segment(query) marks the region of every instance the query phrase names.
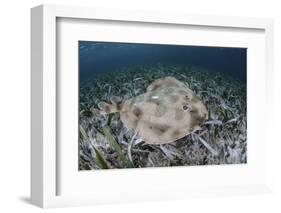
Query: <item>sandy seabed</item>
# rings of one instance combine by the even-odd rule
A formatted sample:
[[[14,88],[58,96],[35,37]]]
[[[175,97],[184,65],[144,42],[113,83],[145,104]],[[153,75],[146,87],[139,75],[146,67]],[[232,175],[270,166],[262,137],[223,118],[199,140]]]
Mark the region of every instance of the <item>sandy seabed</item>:
[[[80,122],[79,149],[79,170],[85,170],[119,168],[139,168],[152,167],[175,166],[211,165],[224,164],[239,164],[247,162],[247,154],[246,85],[245,83],[222,74],[190,66],[169,66],[158,64],[154,66],[150,65],[131,68],[126,68],[104,73],[91,80],[83,81],[80,84]],[[184,83],[198,95],[207,107],[209,114],[209,118],[201,127],[201,129],[187,136],[169,144],[159,145],[153,145],[147,144],[137,135],[133,129],[127,129],[121,121],[118,113],[114,113],[107,115],[97,115],[94,109],[98,109],[97,104],[101,101],[110,102],[111,96],[117,96],[121,97],[125,100],[135,97],[145,92],[147,87],[155,80],[167,76],[172,76]]]

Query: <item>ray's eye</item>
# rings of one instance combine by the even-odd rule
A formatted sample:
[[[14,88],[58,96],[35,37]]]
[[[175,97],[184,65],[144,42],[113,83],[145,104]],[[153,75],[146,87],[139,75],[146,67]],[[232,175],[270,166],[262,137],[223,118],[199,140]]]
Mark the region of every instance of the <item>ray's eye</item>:
[[[191,110],[191,106],[189,105],[183,105],[182,107],[183,111],[187,111],[186,112]]]

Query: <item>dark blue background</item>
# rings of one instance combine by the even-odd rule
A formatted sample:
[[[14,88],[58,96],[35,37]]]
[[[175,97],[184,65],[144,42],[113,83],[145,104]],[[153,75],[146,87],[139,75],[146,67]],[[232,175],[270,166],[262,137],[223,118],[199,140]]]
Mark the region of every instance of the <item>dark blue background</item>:
[[[233,48],[211,47],[188,46],[172,45],[142,44],[135,44],[113,43],[101,42],[79,41],[79,64],[80,80],[84,80],[93,78],[100,73],[110,71],[121,68],[132,67],[138,65],[146,65],[160,63],[166,65],[190,65],[200,67],[211,70],[209,71],[221,72],[235,78],[239,79],[244,82],[246,82],[246,55],[247,51],[246,48]]]

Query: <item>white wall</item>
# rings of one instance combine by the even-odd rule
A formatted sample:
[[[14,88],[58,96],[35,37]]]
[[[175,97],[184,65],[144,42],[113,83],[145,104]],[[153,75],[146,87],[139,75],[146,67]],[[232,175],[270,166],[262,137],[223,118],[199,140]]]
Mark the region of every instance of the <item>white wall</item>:
[[[1,128],[0,167],[1,171],[0,180],[0,208],[1,212],[21,211],[25,212],[37,212],[39,209],[28,204],[29,188],[30,156],[29,158],[30,141],[30,127],[29,114],[30,90],[30,43],[29,39],[30,33],[30,8],[43,3],[70,4],[75,5],[77,1],[71,0],[42,1],[34,0],[2,0],[0,10],[1,22],[0,43],[0,50],[1,55],[0,59],[1,69],[0,87],[1,99],[0,110]],[[281,47],[280,43],[281,33],[281,7],[278,0],[264,0],[260,1],[242,0],[206,0],[182,1],[172,0],[168,1],[144,0],[139,1],[105,0],[101,1],[89,0],[80,0],[79,5],[88,6],[99,6],[128,9],[139,9],[174,12],[178,11],[195,14],[208,14],[242,16],[265,17],[275,18],[275,83],[275,99],[279,98],[272,110],[275,109],[275,122],[272,126],[273,133],[279,133],[281,125],[279,121],[281,113],[276,110],[281,109],[280,98],[281,97],[280,88],[278,84],[281,80],[281,63],[279,59],[281,56]],[[80,211],[95,212],[93,211],[118,212],[142,212],[146,211],[169,212],[195,211],[198,212],[230,212],[247,211],[251,212],[255,211],[268,212],[279,209],[280,212],[281,189],[280,184],[281,176],[280,172],[281,168],[279,164],[280,160],[281,142],[280,138],[277,137],[272,143],[276,144],[273,155],[275,159],[275,178],[276,182],[274,195],[248,196],[238,197],[197,199],[182,201],[164,202],[140,204],[116,205],[69,209],[70,212]],[[58,212],[63,210],[61,209],[53,211]]]

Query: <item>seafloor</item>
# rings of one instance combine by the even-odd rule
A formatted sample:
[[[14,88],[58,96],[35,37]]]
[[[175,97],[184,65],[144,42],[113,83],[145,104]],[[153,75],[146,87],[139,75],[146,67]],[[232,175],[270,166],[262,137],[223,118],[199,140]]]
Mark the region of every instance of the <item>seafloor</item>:
[[[208,71],[203,69],[189,66],[166,66],[158,64],[154,66],[142,66],[117,70],[100,75],[91,80],[83,81],[80,84],[80,125],[79,148],[79,170],[105,169],[112,168],[134,168],[196,165],[233,164],[247,163],[246,104],[246,87],[245,83],[222,74]],[[138,137],[133,129],[127,129],[120,120],[118,113],[100,116],[95,113],[96,105],[101,101],[110,102],[110,96],[117,96],[121,97],[125,100],[129,99],[145,92],[147,87],[155,80],[167,76],[172,76],[183,82],[197,94],[203,101],[207,107],[209,112],[209,119],[203,124],[201,129],[183,138],[171,143],[162,145],[151,145],[147,144]]]

